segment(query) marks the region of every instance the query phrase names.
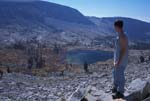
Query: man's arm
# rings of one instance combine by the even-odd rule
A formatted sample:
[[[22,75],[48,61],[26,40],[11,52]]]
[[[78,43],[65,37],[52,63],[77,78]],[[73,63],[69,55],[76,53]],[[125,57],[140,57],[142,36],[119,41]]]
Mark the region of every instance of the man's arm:
[[[128,42],[126,36],[123,35],[121,36],[119,42],[120,40],[120,47],[121,47],[119,59],[115,67],[118,67],[122,61],[125,54],[127,50],[127,48]]]

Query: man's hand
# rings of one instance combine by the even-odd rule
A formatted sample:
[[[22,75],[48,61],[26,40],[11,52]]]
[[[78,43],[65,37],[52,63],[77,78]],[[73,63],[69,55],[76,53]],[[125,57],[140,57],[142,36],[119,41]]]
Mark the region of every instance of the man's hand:
[[[114,67],[119,67],[120,63],[120,61],[119,61],[115,63],[114,62]]]
[[[119,66],[119,62],[115,62],[117,63],[114,63],[114,66],[115,68]]]

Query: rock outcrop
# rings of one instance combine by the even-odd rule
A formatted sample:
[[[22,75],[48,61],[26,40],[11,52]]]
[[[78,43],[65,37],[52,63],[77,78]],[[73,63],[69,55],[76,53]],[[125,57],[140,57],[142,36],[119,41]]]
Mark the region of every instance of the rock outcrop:
[[[133,81],[132,81],[130,85],[129,86],[129,90],[128,91],[129,93],[127,97],[127,101],[139,101],[146,100],[149,96],[150,98],[150,83],[145,81],[140,80],[142,79],[137,79]]]

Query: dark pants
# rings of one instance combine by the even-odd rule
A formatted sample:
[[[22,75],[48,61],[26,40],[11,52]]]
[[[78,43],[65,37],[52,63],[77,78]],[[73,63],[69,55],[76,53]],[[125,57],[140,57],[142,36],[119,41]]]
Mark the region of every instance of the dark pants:
[[[121,66],[113,68],[113,82],[114,86],[118,89],[116,90],[120,92],[120,93],[124,93],[125,79],[124,71],[125,71],[126,66]]]

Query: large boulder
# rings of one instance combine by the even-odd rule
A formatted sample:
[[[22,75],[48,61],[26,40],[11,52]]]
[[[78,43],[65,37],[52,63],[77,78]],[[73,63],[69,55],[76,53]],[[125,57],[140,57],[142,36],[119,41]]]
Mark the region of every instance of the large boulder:
[[[150,95],[150,83],[145,81],[140,80],[142,79],[137,79],[133,81],[132,81],[128,88],[129,89],[128,92],[127,101],[141,101],[149,97]]]

